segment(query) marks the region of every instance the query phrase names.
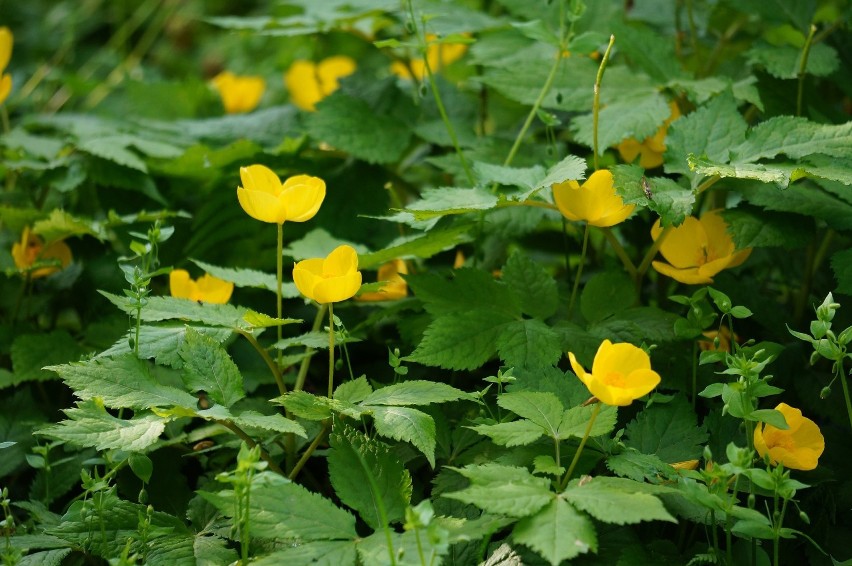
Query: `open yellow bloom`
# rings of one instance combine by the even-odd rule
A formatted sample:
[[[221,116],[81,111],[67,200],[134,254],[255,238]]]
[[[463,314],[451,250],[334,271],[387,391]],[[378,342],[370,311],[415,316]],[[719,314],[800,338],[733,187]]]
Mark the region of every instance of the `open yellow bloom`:
[[[428,43],[426,57],[430,68],[433,72],[437,72],[459,59],[467,52],[467,45],[462,43],[438,43],[436,35],[428,34],[426,38]],[[391,66],[391,72],[404,79],[413,79],[422,80],[426,75],[426,66],[423,59],[415,59],[410,61],[408,66],[399,61],[394,61]]]
[[[293,272],[294,281],[298,290],[305,296],[321,304],[338,302],[343,301],[353,296],[361,286],[362,278],[361,274],[358,270],[358,260],[357,253],[351,246],[341,245],[334,250],[325,258],[319,258],[303,260],[295,264]]]
[[[407,284],[400,274],[407,274],[408,272],[406,264],[404,260],[398,259],[387,263],[381,266],[378,271],[378,281],[386,281],[386,284],[378,291],[359,295],[356,299],[362,301],[383,301],[398,300],[407,297]]]
[[[727,224],[718,212],[715,210],[704,213],[699,219],[687,217],[682,225],[672,229],[660,247],[660,251],[669,264],[658,261],[652,262],[654,269],[660,273],[685,284],[706,284],[714,282],[712,277],[725,269],[737,266],[743,263],[751,253],[751,247],[737,251],[730,235],[727,234]],[[655,242],[663,230],[659,218],[651,229],[651,235]]]
[[[4,73],[11,57],[13,42],[13,35],[8,27],[0,27],[0,104],[2,104],[11,92],[12,86],[12,76]]]
[[[789,427],[786,431],[764,423],[755,428],[753,437],[754,441],[754,446],[760,456],[769,455],[771,463],[775,464],[780,463],[788,468],[800,470],[814,470],[817,466],[818,460],[825,448],[824,438],[818,426],[811,420],[802,416],[802,411],[782,402],[774,408],[783,414]]]
[[[635,205],[625,205],[621,197],[616,194],[613,184],[613,178],[611,172],[607,170],[599,170],[594,173],[581,185],[576,181],[572,180],[556,184],[552,186],[554,200],[559,210],[568,220],[577,221],[584,221],[591,225],[599,227],[609,227],[624,221],[633,211]]]
[[[224,71],[212,79],[212,83],[219,93],[227,113],[243,113],[252,111],[257,107],[265,90],[265,80],[259,76],[238,76],[228,71]]]
[[[629,138],[621,142],[617,147],[622,160],[628,163],[632,163],[639,155],[639,165],[645,169],[649,169],[663,165],[663,155],[666,149],[665,140],[668,128],[671,123],[681,116],[678,106],[675,102],[669,102],[671,114],[653,136],[647,137],[641,143],[634,138]]]
[[[661,380],[659,374],[652,370],[648,354],[642,349],[627,343],[612,344],[609,340],[603,340],[595,356],[591,373],[587,373],[577,361],[573,353],[568,354],[571,365],[575,373],[597,399],[606,405],[625,406],[653,390]]]
[[[305,175],[298,175],[289,178],[282,184],[278,176],[270,169],[262,165],[253,165],[240,168],[242,184],[236,191],[240,204],[248,215],[263,222],[282,224],[286,221],[303,222],[311,219],[318,211],[326,193],[326,184],[321,178]]]
[[[29,277],[33,279],[47,276],[67,267],[72,262],[72,254],[68,245],[61,241],[57,241],[45,246],[43,240],[38,236],[31,233],[28,227],[23,230],[21,240],[13,245],[12,254],[15,265],[19,270],[28,271],[38,262],[51,262],[60,264],[42,267],[29,271]]]
[[[182,269],[175,269],[169,275],[170,292],[173,297],[216,304],[226,304],[231,296],[234,288],[234,284],[207,274],[200,277],[196,280],[191,279],[189,273]]]
[[[356,63],[351,57],[340,55],[327,58],[317,63],[305,60],[294,61],[284,76],[284,82],[290,94],[290,101],[299,108],[308,111],[314,111],[317,103],[339,88],[339,79],[354,73],[357,67]]]

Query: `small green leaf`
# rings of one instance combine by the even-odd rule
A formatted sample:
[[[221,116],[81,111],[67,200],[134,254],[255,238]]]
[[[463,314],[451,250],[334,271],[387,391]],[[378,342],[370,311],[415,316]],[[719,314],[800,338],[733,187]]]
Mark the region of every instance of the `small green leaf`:
[[[660,500],[652,494],[654,486],[622,478],[599,477],[586,482],[572,481],[563,494],[564,498],[575,507],[588,513],[595,518],[603,522],[622,525],[654,520],[677,522],[675,518],[668,512]]]
[[[185,386],[194,392],[205,391],[213,401],[226,407],[230,407],[245,396],[243,385],[242,375],[236,365],[221,345],[215,340],[187,326],[185,338],[179,350],[179,354],[184,363],[182,376]]]
[[[558,432],[564,409],[557,397],[550,393],[526,392],[518,392],[516,393],[505,393],[498,397],[498,404],[503,408],[513,412],[523,418],[528,419],[543,429],[546,434],[553,438],[558,438]]]
[[[554,366],[563,355],[560,338],[558,334],[543,322],[537,319],[526,319],[510,322],[504,326],[497,339],[496,347],[500,358],[509,366],[520,368],[536,368]]]
[[[398,440],[410,442],[424,454],[430,464],[434,469],[435,461],[436,429],[434,419],[429,415],[419,410],[407,407],[387,406],[365,406],[372,414],[376,430],[380,435]]]
[[[597,552],[597,539],[595,529],[591,521],[561,498],[555,498],[545,507],[535,514],[524,518],[518,522],[513,531],[514,540],[534,550],[553,566],[557,566],[566,560],[591,551]]]
[[[365,376],[360,376],[359,378],[344,382],[335,389],[333,395],[333,399],[348,403],[359,403],[368,397],[374,390]]]
[[[527,419],[521,419],[519,420],[491,425],[480,425],[469,427],[478,433],[489,437],[496,444],[508,447],[518,446],[531,444],[540,438],[546,432],[542,427]]]
[[[580,406],[570,408],[564,412],[559,423],[558,434],[558,438],[562,439],[566,439],[571,437],[580,438],[584,437],[594,408],[591,406]],[[614,406],[604,406],[600,411],[593,424],[589,434],[590,438],[610,433],[615,428],[617,416],[617,408]]]
[[[490,310],[476,310],[471,312],[443,315],[435,319],[424,332],[423,338],[413,353],[404,359],[426,365],[458,370],[470,370],[480,367],[496,354],[498,339],[504,327],[514,319],[504,314]]]
[[[442,496],[472,504],[488,512],[519,518],[535,514],[553,499],[554,495],[550,490],[550,483],[549,479],[533,476],[524,468],[489,463],[481,465],[469,465],[463,468],[451,468],[470,480],[470,485],[464,490],[441,494]]]
[[[626,427],[625,444],[645,454],[654,454],[665,462],[672,463],[697,458],[701,455],[704,443],[709,439],[704,426],[697,426],[696,417],[689,404],[683,397],[677,397],[673,402],[664,405],[656,404],[645,409]]]
[[[116,418],[104,410],[103,406],[91,401],[80,402],[77,407],[64,410],[69,419],[40,430],[39,434],[67,442],[80,447],[93,447],[99,450],[124,450],[132,452],[143,452],[155,443],[165,428],[165,421],[153,414],[138,415],[129,420]]]
[[[747,416],[748,420],[762,422],[781,430],[787,430],[789,427],[784,416],[780,411],[773,409],[758,409],[753,411]]]
[[[149,483],[153,472],[153,463],[149,457],[143,454],[134,452],[129,455],[128,462],[129,466],[136,476],[144,483]]]

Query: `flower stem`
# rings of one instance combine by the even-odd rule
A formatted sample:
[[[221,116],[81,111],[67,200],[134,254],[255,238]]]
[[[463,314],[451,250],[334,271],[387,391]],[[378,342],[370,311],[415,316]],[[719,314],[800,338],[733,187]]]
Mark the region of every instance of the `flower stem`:
[[[568,318],[571,319],[579,285],[587,252],[590,230],[590,226],[587,222],[584,231],[583,241],[580,260],[577,271],[569,302],[568,313]]]
[[[301,470],[305,465],[313,453],[319,445],[326,437],[331,427],[331,421],[327,420],[324,424],[322,429],[305,451],[289,473],[288,477],[291,481],[295,479]]]
[[[595,172],[599,169],[599,163],[598,161],[599,151],[598,125],[599,121],[600,94],[600,88],[605,68],[609,58],[610,52],[616,38],[611,34],[607,48],[604,53],[596,77],[594,88],[593,115],[593,159]]]
[[[796,116],[802,116],[803,93],[805,80],[807,74],[806,71],[809,54],[816,31],[816,26],[812,24],[802,52],[801,57],[799,62],[798,77],[797,100],[796,105]]]
[[[642,278],[650,266],[653,259],[656,255],[665,239],[671,232],[673,227],[671,225],[664,228],[657,238],[650,247],[636,271],[636,278],[637,284]]]
[[[698,344],[695,340],[693,343],[692,364],[692,408],[694,412],[696,408],[697,398],[697,381],[698,359]]]
[[[610,228],[608,227],[602,229],[603,234],[617,256],[621,261],[631,278],[634,278],[636,274],[636,268],[627,254],[623,247],[615,236]]]
[[[315,351],[313,348],[306,347],[305,352],[305,356],[302,360],[298,375],[293,390],[296,391],[300,391],[303,389],[310,363]],[[317,332],[322,324],[327,306],[324,304],[319,308],[312,326],[312,332]]]
[[[560,483],[560,491],[564,490],[567,485],[578,462],[581,454],[589,437],[594,423],[601,409],[601,403],[597,402],[594,407],[585,431],[574,457],[565,475]]]
[[[843,367],[843,357],[841,359],[835,362],[835,374],[841,383],[842,388],[844,395],[847,414],[850,421],[850,425],[852,428],[852,399],[850,399],[850,393]]]
[[[282,290],[283,268],[283,223],[277,223],[277,230],[276,275],[277,276],[276,295],[277,300],[276,315],[278,319],[282,319]],[[280,372],[280,368],[282,364],[282,359],[283,351],[279,348],[277,351],[277,364]],[[279,343],[282,339],[282,326],[277,324],[277,340]]]
[[[250,332],[242,329],[238,329],[237,332],[244,337],[255,349],[260,355],[272,372],[281,395],[287,394],[287,388],[282,376],[279,365],[271,358],[266,350],[261,346]]]
[[[328,398],[332,398],[333,392],[334,364],[334,348],[335,344],[334,339],[334,326],[333,307],[333,303],[328,303],[329,325],[329,359],[328,382]]]

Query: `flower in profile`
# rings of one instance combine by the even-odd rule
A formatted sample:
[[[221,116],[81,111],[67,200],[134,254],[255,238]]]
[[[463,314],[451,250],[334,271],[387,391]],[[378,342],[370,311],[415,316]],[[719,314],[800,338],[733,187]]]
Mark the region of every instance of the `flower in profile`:
[[[361,285],[362,277],[358,269],[358,258],[357,253],[351,246],[341,245],[334,250],[325,258],[317,258],[304,260],[296,263],[293,272],[293,279],[298,290],[306,297],[322,304],[340,302],[352,297],[357,292]]]
[[[410,61],[408,65],[400,61],[394,61],[391,66],[391,72],[404,79],[413,79],[422,80],[426,75],[426,61],[433,72],[437,72],[461,58],[467,52],[467,45],[463,43],[447,43],[439,42],[437,36],[429,33],[426,37],[427,43],[426,60],[416,59]]]
[[[642,349],[627,343],[612,344],[609,340],[604,340],[595,355],[591,373],[587,373],[577,361],[573,353],[568,354],[571,365],[576,375],[587,387],[592,395],[606,405],[626,406],[653,390],[661,380],[659,374],[652,370],[648,354]]]
[[[818,460],[825,448],[824,438],[818,426],[811,420],[802,416],[802,411],[781,402],[774,408],[783,414],[789,428],[785,430],[779,429],[771,425],[762,423],[755,428],[753,437],[755,449],[762,458],[768,454],[772,464],[780,463],[788,468],[800,470],[814,470],[817,466]]]
[[[262,165],[253,165],[240,168],[242,184],[236,191],[240,204],[248,215],[263,222],[282,224],[286,221],[303,222],[311,219],[318,211],[326,193],[325,183],[321,178],[305,175],[298,175],[289,178],[282,184],[278,176],[270,169]]]
[[[737,251],[731,237],[727,232],[727,224],[717,210],[705,212],[699,219],[688,216],[680,226],[673,228],[660,246],[660,252],[669,264],[654,260],[652,264],[655,270],[680,282],[688,284],[707,284],[713,282],[713,276],[725,269],[734,267],[743,263],[751,253],[751,247]],[[651,235],[655,242],[663,231],[658,219],[652,228]]]
[[[175,269],[169,273],[170,292],[172,297],[188,299],[194,301],[200,301],[215,304],[226,304],[231,296],[234,288],[234,284],[207,274],[200,277],[196,280],[192,279],[187,271],[182,269]]]
[[[591,225],[599,227],[609,227],[624,221],[633,211],[635,205],[625,205],[621,197],[616,194],[611,172],[607,170],[600,170],[595,172],[581,185],[576,181],[572,180],[556,184],[552,186],[554,200],[559,210],[568,220],[577,221],[584,221]]]
[[[227,113],[243,113],[252,111],[257,107],[265,90],[265,80],[259,76],[238,76],[229,71],[224,71],[212,79],[212,84],[219,93]]]
[[[13,35],[8,27],[4,26],[0,28],[0,104],[2,104],[8,96],[12,88],[12,77],[8,74],[3,74],[8,64],[11,57],[13,42]]]
[[[385,301],[398,300],[406,297],[408,292],[407,284],[401,275],[408,273],[407,267],[405,261],[400,259],[396,259],[381,266],[378,270],[378,280],[387,282],[378,291],[360,294],[356,299],[362,301]]]
[[[339,79],[354,73],[357,67],[355,60],[348,56],[338,55],[324,59],[318,63],[305,60],[298,60],[294,61],[284,75],[284,82],[290,94],[290,101],[300,109],[308,111],[315,111],[315,105],[324,98],[339,88]]]
[[[21,240],[12,245],[12,254],[15,265],[19,270],[27,272],[30,278],[34,279],[48,276],[68,266],[72,260],[72,254],[70,248],[62,241],[53,242],[46,246],[40,236],[31,233],[28,227],[23,230]],[[33,269],[38,263],[44,263],[49,265]]]
[[[654,135],[646,138],[641,143],[632,137],[624,140],[617,146],[621,159],[630,164],[639,156],[639,165],[645,169],[655,168],[663,164],[663,155],[666,149],[665,140],[669,125],[681,116],[679,109],[676,103],[672,101],[669,105],[671,113]]]

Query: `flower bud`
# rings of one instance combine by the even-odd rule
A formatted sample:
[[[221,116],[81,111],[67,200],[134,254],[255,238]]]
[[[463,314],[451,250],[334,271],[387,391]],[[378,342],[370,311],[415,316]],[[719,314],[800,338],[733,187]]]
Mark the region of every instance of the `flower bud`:
[[[810,521],[809,517],[804,511],[800,511],[799,513],[799,517],[805,524],[810,525]]]
[[[832,391],[830,386],[824,386],[821,391],[819,395],[820,399],[824,400],[828,398],[831,395]]]

